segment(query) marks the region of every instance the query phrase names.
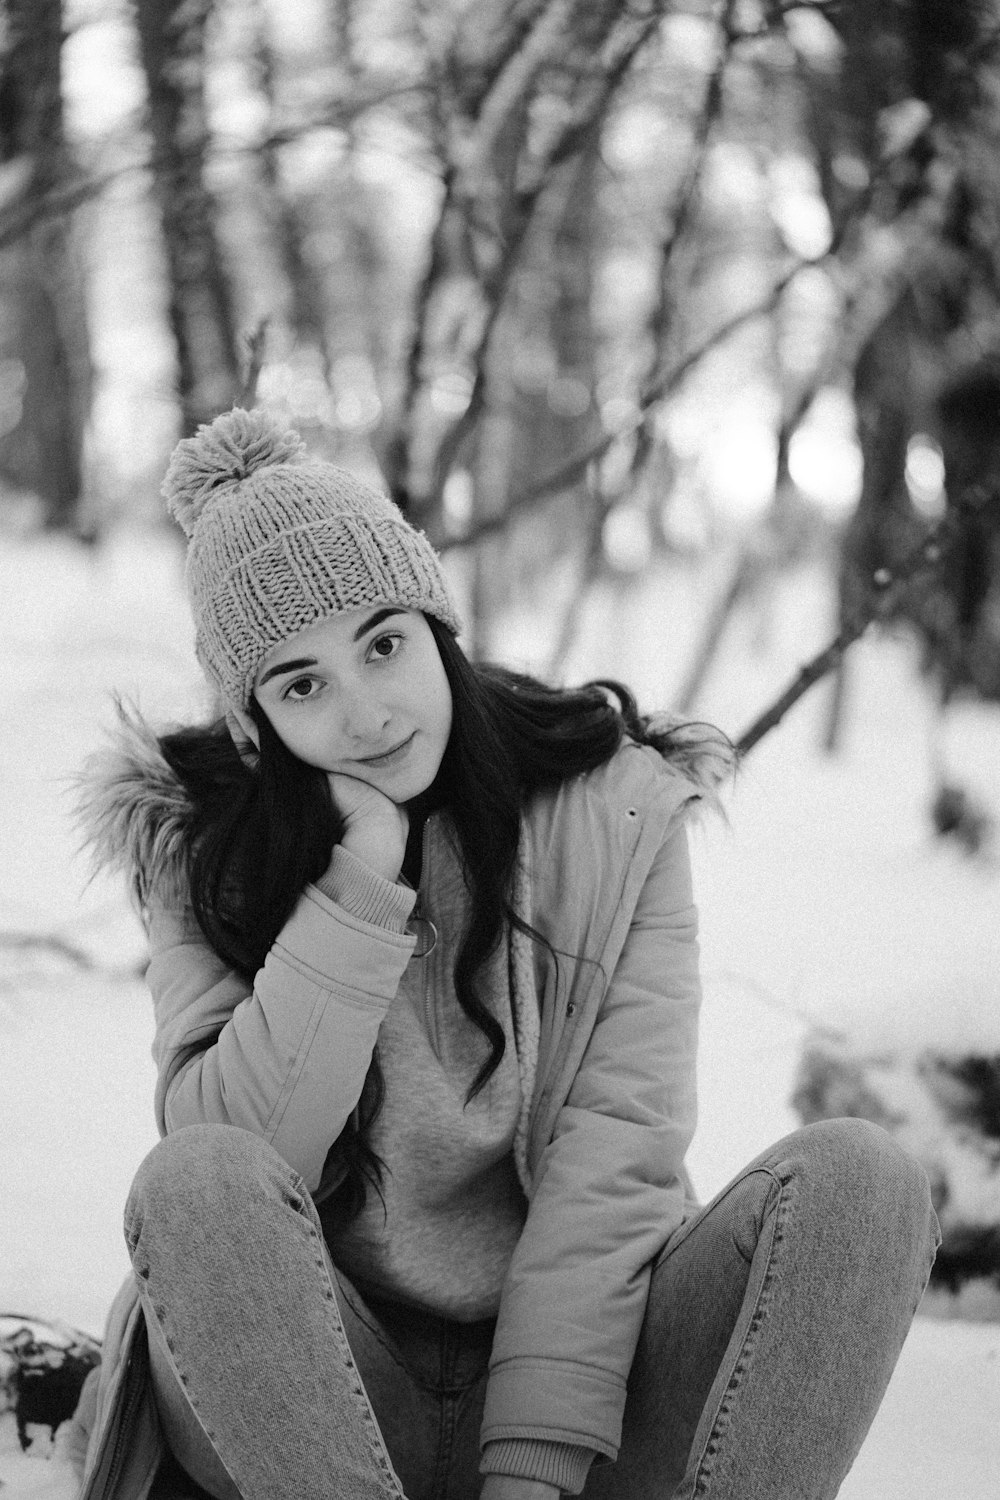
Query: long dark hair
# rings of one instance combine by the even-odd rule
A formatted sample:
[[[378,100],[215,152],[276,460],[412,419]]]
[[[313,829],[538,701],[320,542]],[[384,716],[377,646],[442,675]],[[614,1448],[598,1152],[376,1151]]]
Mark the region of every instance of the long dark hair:
[[[608,762],[627,736],[668,756],[681,744],[678,728],[657,728],[639,713],[634,696],[620,683],[604,679],[576,689],[555,689],[532,677],[492,665],[471,664],[449,630],[434,617],[427,616],[452,693],[452,731],[435,783],[413,811],[417,818],[435,805],[446,809],[468,886],[470,916],[458,948],[453,981],[460,1006],[486,1038],[489,1050],[467,1094],[474,1098],[500,1064],[505,1048],[503,1028],[479,994],[478,980],[511,924],[544,941],[511,906],[522,811],[533,795]],[[304,764],[288,751],[261,710],[250,704],[261,744],[255,768],[244,763],[222,721],[208,728],[182,730],[162,737],[160,749],[191,797],[195,832],[190,859],[191,902],[204,935],[215,952],[250,984],[307,883],[324,873],[341,830],[325,773]],[[332,1148],[327,1165],[342,1170],[334,1206],[343,1223],[361,1210],[368,1186],[379,1188],[383,1165],[366,1140],[385,1094],[376,1048],[358,1108]],[[727,744],[718,731],[706,730],[717,750]]]

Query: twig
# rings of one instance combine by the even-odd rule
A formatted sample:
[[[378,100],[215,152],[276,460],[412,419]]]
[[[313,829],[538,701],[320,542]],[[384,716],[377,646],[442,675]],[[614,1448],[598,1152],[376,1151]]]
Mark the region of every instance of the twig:
[[[245,339],[248,359],[243,381],[235,404],[246,409],[252,408],[256,404],[257,390],[263,362],[266,335],[270,319],[266,315],[260,319],[256,328]]]
[[[799,670],[795,677],[770,707],[753,722],[735,742],[736,755],[741,759],[773,728],[779,724],[791,707],[813,686],[837,666],[849,646],[861,636],[874,621],[891,616],[915,581],[923,574],[938,567],[955,525],[954,512],[940,522],[904,559],[897,569],[879,568],[872,577],[873,591],[869,602],[844,623],[834,639]]]

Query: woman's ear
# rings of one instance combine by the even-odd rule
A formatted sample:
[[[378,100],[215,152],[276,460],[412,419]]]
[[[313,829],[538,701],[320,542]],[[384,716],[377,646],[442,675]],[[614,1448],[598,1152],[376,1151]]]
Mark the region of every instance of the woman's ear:
[[[242,760],[252,769],[256,769],[259,759],[260,742],[259,729],[250,714],[240,708],[228,707],[225,714],[225,720],[231,736]]]

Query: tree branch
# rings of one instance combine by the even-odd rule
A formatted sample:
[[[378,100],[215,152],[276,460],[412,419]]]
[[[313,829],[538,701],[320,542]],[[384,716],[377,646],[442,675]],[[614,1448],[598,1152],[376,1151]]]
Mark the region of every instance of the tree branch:
[[[481,104],[475,131],[464,152],[461,170],[463,194],[471,199],[482,174],[489,170],[489,162],[505,124],[515,110],[521,105],[539,72],[556,50],[573,8],[573,0],[548,0],[547,4],[536,14],[520,48],[508,58]]]
[[[564,491],[583,477],[590,465],[602,459],[613,445],[636,431],[644,421],[649,408],[677,388],[690,370],[715,348],[748,324],[772,312],[784,291],[801,272],[823,262],[829,251],[818,257],[799,260],[780,277],[766,297],[725,321],[651,386],[638,401],[636,415],[627,423],[604,436],[514,498],[502,514],[488,518],[460,537],[445,538],[435,543],[443,550],[468,547],[489,536],[504,530],[514,519],[536,507],[539,503]]]
[[[269,318],[264,316],[253,331],[246,336],[247,362],[241,386],[235,404],[246,409],[252,408],[257,402],[257,390],[263,362],[265,344]]]
[[[155,152],[147,152],[139,159],[132,159],[102,171],[94,171],[42,193],[34,194],[4,205],[0,211],[0,249],[12,243],[32,229],[36,223],[70,213],[87,201],[130,174],[149,170],[162,171],[172,165]],[[276,129],[251,141],[229,141],[224,137],[213,138],[208,153],[211,158],[253,155],[294,142],[313,131],[326,128],[344,128],[366,112],[407,94],[423,95],[429,92],[430,84],[426,78],[386,84],[379,89],[359,90],[355,96],[347,96],[315,115]],[[121,136],[121,145],[130,149],[137,133],[134,123]],[[112,146],[119,141],[116,135],[109,138]]]
[[[781,721],[793,705],[813,686],[837,666],[847,649],[877,620],[887,618],[893,614],[914,583],[924,574],[937,569],[948,545],[953,540],[957,512],[952,512],[927,534],[895,569],[880,568],[872,577],[873,590],[868,603],[846,620],[833,640],[799,670],[795,677],[769,708],[752,723],[735,742],[737,757],[742,758],[773,728]]]
[[[386,468],[390,491],[404,511],[408,509],[410,456],[413,444],[413,423],[427,338],[429,313],[435,291],[446,267],[446,243],[448,219],[453,207],[456,176],[453,166],[445,168],[443,197],[431,239],[427,263],[415,296],[411,338],[404,364],[404,387],[394,430],[386,446]]]
[[[674,392],[693,368],[715,349],[749,324],[774,312],[786,290],[801,273],[825,264],[837,256],[849,231],[860,219],[870,202],[881,179],[879,173],[873,173],[868,184],[839,222],[827,248],[815,256],[796,258],[778,278],[764,297],[727,319],[678,360],[638,398],[635,414],[628,422],[609,432],[555,470],[544,476],[512,499],[502,514],[487,518],[461,536],[435,539],[435,545],[444,550],[469,547],[486,537],[502,532],[514,520],[570,487],[586,474],[588,468],[603,458],[614,444],[635,434],[643,425],[650,407]]]
[[[473,133],[460,150],[448,153],[444,165],[444,194],[431,240],[427,265],[416,294],[412,336],[404,367],[404,387],[395,432],[387,445],[386,458],[391,491],[404,508],[409,509],[409,467],[414,435],[412,430],[427,339],[429,313],[437,287],[447,267],[447,235],[449,216],[460,206],[471,222],[501,129],[528,92],[539,70],[550,60],[571,7],[567,0],[549,0],[536,9],[517,49],[511,50],[498,65],[499,71],[481,99]],[[439,444],[429,496],[422,497],[422,509],[440,494],[457,452],[482,409],[485,393],[485,355],[521,245],[533,205],[514,199],[515,212],[499,262],[481,286],[489,308],[470,358],[476,369],[469,403]],[[442,156],[446,155],[442,128]]]
[[[600,83],[556,137],[544,158],[535,163],[531,179],[512,196],[511,224],[498,263],[483,285],[489,308],[471,359],[476,369],[469,404],[441,441],[435,460],[431,497],[440,495],[455,459],[485,405],[488,386],[487,358],[493,333],[500,316],[510,279],[521,255],[538,203],[555,170],[584,148],[588,138],[601,125],[611,100],[635,57],[660,22],[659,8],[639,18],[630,18],[631,28],[611,46],[600,70]],[[477,535],[501,528],[484,522],[488,530]]]
[[[678,191],[671,219],[670,229],[660,248],[660,298],[651,326],[655,350],[662,348],[667,313],[667,274],[676,249],[684,233],[693,210],[704,169],[708,144],[713,126],[721,114],[725,73],[730,61],[735,39],[732,20],[737,0],[726,0],[719,23],[721,42],[715,64],[708,79],[701,106],[694,124],[691,150],[685,174]]]
[[[676,195],[668,232],[659,247],[658,296],[648,320],[650,354],[645,375],[639,384],[647,388],[661,372],[672,306],[670,271],[676,250],[686,230],[695,205],[704,171],[712,129],[721,114],[725,74],[730,61],[735,41],[733,22],[736,0],[725,0],[720,20],[721,42],[692,131],[692,142],[686,169]],[[636,442],[630,466],[633,482],[637,482],[653,447],[647,410],[636,430]]]

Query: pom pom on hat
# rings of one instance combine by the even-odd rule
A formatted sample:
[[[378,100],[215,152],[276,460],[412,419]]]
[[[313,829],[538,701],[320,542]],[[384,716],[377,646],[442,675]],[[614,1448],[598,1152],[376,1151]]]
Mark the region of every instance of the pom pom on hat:
[[[169,511],[189,538],[206,508],[221,487],[236,484],[261,468],[300,461],[305,446],[298,434],[281,426],[273,416],[261,409],[251,411],[236,408],[197,428],[196,436],[180,441],[173,453],[161,489]]]

